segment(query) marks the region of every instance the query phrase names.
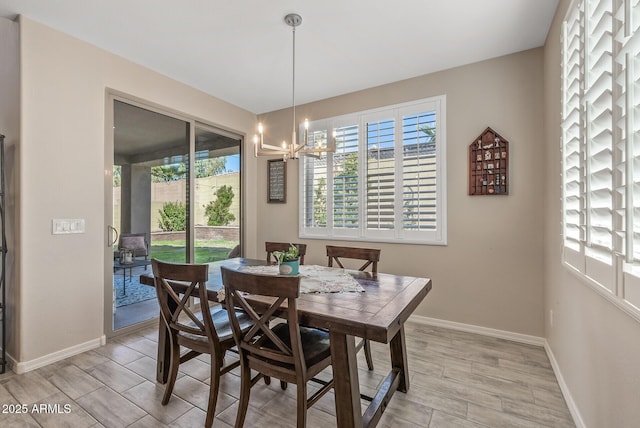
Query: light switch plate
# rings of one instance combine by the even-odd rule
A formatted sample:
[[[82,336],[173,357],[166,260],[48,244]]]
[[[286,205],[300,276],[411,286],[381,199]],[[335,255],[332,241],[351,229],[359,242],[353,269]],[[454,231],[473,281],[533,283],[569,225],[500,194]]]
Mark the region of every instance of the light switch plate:
[[[81,234],[85,232],[85,219],[52,219],[52,234]]]

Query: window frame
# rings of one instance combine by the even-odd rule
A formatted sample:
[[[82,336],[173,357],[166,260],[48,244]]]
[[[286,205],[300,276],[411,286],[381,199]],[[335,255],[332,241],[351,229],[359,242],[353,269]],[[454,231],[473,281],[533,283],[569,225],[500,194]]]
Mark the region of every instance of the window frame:
[[[302,157],[299,169],[299,237],[305,239],[356,240],[366,242],[381,242],[428,245],[447,245],[447,197],[446,174],[446,95],[442,95],[418,100],[372,109],[309,122],[309,134],[315,131],[326,131],[329,136],[334,128],[358,125],[358,190],[359,198],[358,225],[354,228],[343,228],[333,227],[333,174],[329,172],[329,165],[333,165],[333,152],[322,156],[327,163],[326,192],[326,225],[322,227],[305,226],[305,214],[307,185],[305,177],[309,160]],[[404,229],[403,224],[403,174],[398,172],[403,163],[402,148],[402,117],[433,111],[435,115],[435,150],[433,156],[435,160],[435,226],[433,230],[422,230]],[[367,229],[367,208],[366,190],[367,180],[366,173],[367,157],[367,123],[377,120],[394,119],[394,149],[400,156],[394,156],[394,229],[382,230]],[[301,126],[300,136],[304,131]]]

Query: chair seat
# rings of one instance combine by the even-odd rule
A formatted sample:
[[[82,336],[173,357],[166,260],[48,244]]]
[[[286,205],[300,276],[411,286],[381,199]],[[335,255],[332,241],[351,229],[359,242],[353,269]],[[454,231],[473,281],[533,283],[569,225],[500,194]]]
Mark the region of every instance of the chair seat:
[[[330,344],[328,332],[318,329],[300,326],[300,332],[301,340],[305,361],[307,366],[312,366],[325,359],[330,356]],[[281,323],[274,326],[272,330],[287,346],[291,346],[290,331],[287,323]],[[268,339],[263,346],[272,349],[277,349],[276,345]]]
[[[220,342],[233,341],[233,336],[232,329],[227,310],[219,306],[210,308],[210,314],[213,319],[215,328]],[[253,324],[249,316],[246,313],[238,311],[238,322],[239,320],[241,330],[245,331],[253,325]],[[207,337],[183,332],[179,335],[190,340],[200,341],[204,343],[208,342]],[[197,318],[202,322],[202,314],[201,312],[197,314]],[[193,327],[197,326],[192,322],[188,324]]]

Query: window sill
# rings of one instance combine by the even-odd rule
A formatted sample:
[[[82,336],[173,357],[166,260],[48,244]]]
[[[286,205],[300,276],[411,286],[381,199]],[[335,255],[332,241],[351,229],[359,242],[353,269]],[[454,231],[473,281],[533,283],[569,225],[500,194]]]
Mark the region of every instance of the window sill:
[[[562,263],[566,270],[580,282],[596,292],[596,293],[615,306],[627,315],[634,319],[636,322],[640,322],[640,311],[630,304],[613,294],[595,281],[582,273],[572,266],[563,261]]]
[[[437,246],[446,246],[448,245],[446,240],[442,241],[426,241],[395,239],[372,238],[349,236],[339,236],[317,235],[304,234],[300,233],[299,238],[301,239],[339,241],[366,242],[377,243],[402,244],[414,245]]]

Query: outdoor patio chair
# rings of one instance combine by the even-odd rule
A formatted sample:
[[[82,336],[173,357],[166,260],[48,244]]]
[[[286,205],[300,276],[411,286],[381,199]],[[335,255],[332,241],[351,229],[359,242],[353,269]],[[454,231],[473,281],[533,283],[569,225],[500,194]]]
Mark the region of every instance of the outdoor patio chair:
[[[241,247],[240,245],[236,245],[229,253],[227,256],[227,258],[234,258],[241,257]]]
[[[118,250],[127,249],[133,251],[134,258],[143,257],[148,261],[149,253],[149,244],[145,233],[136,233],[134,234],[124,234],[120,235],[118,242]]]

